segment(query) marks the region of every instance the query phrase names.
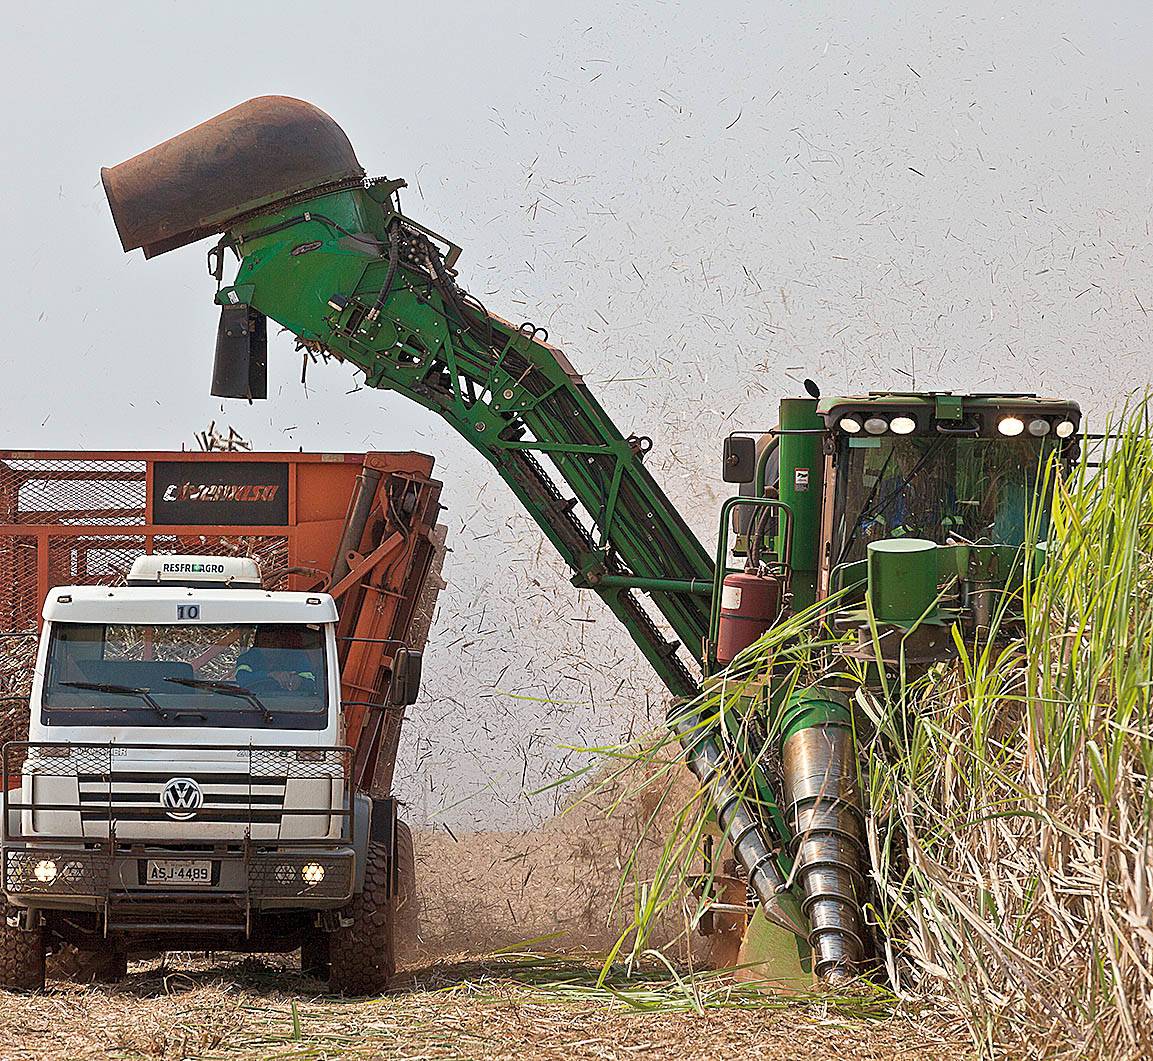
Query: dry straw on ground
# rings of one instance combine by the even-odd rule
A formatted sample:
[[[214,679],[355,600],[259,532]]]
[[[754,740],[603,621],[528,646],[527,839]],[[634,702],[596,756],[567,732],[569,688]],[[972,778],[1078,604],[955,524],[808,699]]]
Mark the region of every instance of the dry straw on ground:
[[[172,963],[134,966],[126,983],[114,989],[59,986],[42,995],[9,997],[0,1020],[0,1060],[116,1058],[179,1061],[295,1059],[534,1059],[558,1061],[628,1058],[676,1061],[832,1059],[849,1057],[866,1061],[960,1061],[973,1055],[955,1036],[923,1029],[906,1016],[863,1001],[847,1013],[831,1001],[770,1004],[721,982],[684,985],[664,969],[597,987],[599,966],[549,960],[491,959],[406,972],[387,996],[346,1002],[320,996],[321,985],[275,962],[247,961],[218,967],[176,957]]]

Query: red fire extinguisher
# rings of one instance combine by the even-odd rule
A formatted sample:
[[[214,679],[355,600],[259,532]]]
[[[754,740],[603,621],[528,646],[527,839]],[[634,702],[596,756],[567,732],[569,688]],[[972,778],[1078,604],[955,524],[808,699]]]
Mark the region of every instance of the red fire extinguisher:
[[[780,576],[747,570],[725,576],[722,586],[716,654],[718,664],[725,667],[741,652],[772,627],[782,613],[783,582]]]

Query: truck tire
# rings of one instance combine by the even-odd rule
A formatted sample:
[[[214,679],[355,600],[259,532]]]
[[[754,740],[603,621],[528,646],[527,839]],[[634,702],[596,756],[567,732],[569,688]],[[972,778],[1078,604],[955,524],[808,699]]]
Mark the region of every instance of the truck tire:
[[[43,930],[39,925],[31,931],[25,931],[9,921],[16,921],[17,909],[3,903],[0,907],[0,914],[3,918],[0,922],[0,987],[10,990],[35,990],[44,988],[45,976],[45,952]]]
[[[367,854],[364,889],[341,913],[341,917],[352,922],[331,932],[329,949],[330,957],[329,987],[333,992],[348,995],[360,995],[376,993],[384,989],[395,970],[393,939],[393,916],[388,847],[384,844],[369,842]]]
[[[397,889],[393,904],[394,912],[394,936],[402,944],[416,941],[419,929],[419,900],[417,889],[414,841],[411,829],[405,822],[398,820],[396,828]]]

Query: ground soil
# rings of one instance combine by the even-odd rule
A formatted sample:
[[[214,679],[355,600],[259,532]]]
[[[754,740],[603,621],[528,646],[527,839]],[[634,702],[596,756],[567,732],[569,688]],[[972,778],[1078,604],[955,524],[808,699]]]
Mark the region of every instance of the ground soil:
[[[404,971],[387,995],[365,1000],[341,1000],[323,996],[323,985],[272,959],[228,963],[171,955],[166,962],[135,963],[123,984],[109,989],[52,982],[44,994],[6,996],[0,1015],[0,1061],[103,1058],[264,1060],[269,1058],[572,1059],[644,1058],[689,1061],[735,1058],[945,1061],[972,1057],[971,1051],[952,1034],[929,1030],[898,1014],[882,1021],[843,1016],[825,1002],[759,1007],[738,1006],[646,1012],[593,987],[597,968],[589,966],[550,967],[543,981],[539,965],[506,967],[494,962],[464,962]]]
[[[636,792],[637,776],[592,792],[532,832],[454,835],[442,828],[416,834],[419,933],[398,939],[401,972],[385,995],[363,1000],[333,999],[323,983],[299,973],[298,955],[243,959],[228,955],[176,954],[133,964],[124,983],[111,988],[50,979],[45,993],[4,996],[0,1008],[0,1059],[77,1059],[456,1058],[595,1059],[848,1058],[924,1061],[970,1057],[958,1034],[886,1012],[885,1019],[870,1019],[828,1001],[766,999],[756,1007],[714,983],[700,1012],[697,988],[683,989],[672,971],[656,965],[640,976],[640,986],[618,979],[611,988],[598,987],[599,959],[631,918],[632,892],[616,903],[623,867],[635,850],[640,879],[655,864],[664,840],[643,835],[663,792],[663,784]],[[694,969],[708,962],[708,941],[685,931],[684,912],[675,904],[659,926],[654,943],[667,943],[670,960],[683,971],[686,938],[694,938]],[[679,806],[694,790],[686,772],[679,777],[671,806]]]

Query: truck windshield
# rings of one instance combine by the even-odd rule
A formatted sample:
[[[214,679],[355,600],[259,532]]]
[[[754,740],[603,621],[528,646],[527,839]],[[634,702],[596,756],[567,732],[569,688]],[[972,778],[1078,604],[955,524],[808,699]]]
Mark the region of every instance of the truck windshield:
[[[1036,438],[958,438],[954,436],[848,438],[839,463],[838,487],[842,503],[838,505],[839,523],[834,530],[834,554],[837,564],[863,560],[870,541],[898,536],[919,537],[943,544],[949,539],[1009,545],[1022,545],[1031,506],[1035,504],[1043,458],[1052,448]]]
[[[204,726],[233,728],[322,729],[327,725],[326,671],[324,630],[320,624],[174,625],[55,623],[51,631],[41,715],[44,725]],[[140,690],[147,696],[125,695],[125,690]]]

